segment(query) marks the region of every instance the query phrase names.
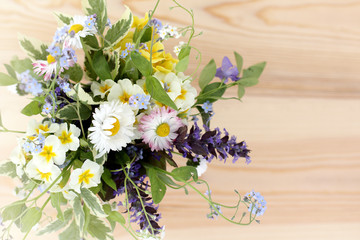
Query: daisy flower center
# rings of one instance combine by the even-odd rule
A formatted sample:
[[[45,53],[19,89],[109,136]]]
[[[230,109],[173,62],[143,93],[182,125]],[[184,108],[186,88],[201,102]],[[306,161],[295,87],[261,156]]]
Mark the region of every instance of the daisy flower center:
[[[50,53],[47,57],[47,60],[48,64],[52,64],[52,63],[56,62],[56,60]]]
[[[90,179],[94,177],[94,174],[90,173],[90,169],[87,170],[80,175],[79,176],[79,184],[82,184],[80,183],[85,182],[87,184],[91,183],[90,182]]]
[[[156,134],[161,137],[165,137],[169,135],[170,131],[170,127],[169,124],[165,123],[163,123],[159,125],[156,130]]]
[[[72,25],[68,32],[69,33],[71,33],[73,30],[76,34],[77,33],[85,28],[80,24],[75,24],[73,25]]]
[[[71,143],[72,141],[71,137],[72,133],[71,132],[69,133],[65,132],[67,131],[62,131],[62,135],[58,137],[62,144],[64,144]]]
[[[106,129],[106,130],[111,132],[112,133],[111,136],[113,136],[117,134],[120,129],[120,124],[119,120],[115,117],[112,117],[116,119],[116,120],[113,124],[113,128],[109,129]]]

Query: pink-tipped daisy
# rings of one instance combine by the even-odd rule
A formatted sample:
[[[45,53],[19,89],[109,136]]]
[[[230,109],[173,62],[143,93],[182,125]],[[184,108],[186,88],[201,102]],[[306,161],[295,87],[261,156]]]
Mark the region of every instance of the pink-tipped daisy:
[[[139,129],[141,133],[143,141],[149,145],[152,151],[157,150],[155,151],[171,148],[171,145],[178,135],[176,132],[179,128],[183,126],[181,119],[177,116],[177,112],[169,107],[155,108],[149,115],[144,115],[140,120]]]
[[[42,60],[39,60],[33,63],[34,71],[36,74],[41,75],[45,74],[44,76],[44,80],[48,82],[51,78],[53,73],[57,74],[56,73],[57,63],[56,58],[49,54],[46,61]]]

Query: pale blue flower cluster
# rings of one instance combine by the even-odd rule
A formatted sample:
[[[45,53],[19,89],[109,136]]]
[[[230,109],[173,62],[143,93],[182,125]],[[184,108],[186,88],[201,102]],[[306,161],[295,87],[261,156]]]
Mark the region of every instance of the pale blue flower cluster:
[[[244,201],[249,202],[250,202],[249,206],[248,211],[257,216],[262,216],[267,208],[267,203],[262,195],[258,192],[250,191],[252,192],[247,193],[244,198]]]
[[[213,111],[212,103],[209,101],[207,101],[201,106],[205,113],[208,113]]]
[[[37,154],[41,152],[43,148],[45,141],[45,136],[40,133],[38,135],[34,135],[33,138],[34,138],[32,141],[29,137],[27,140],[22,146],[23,150],[27,153],[33,154]]]
[[[135,94],[137,95],[132,95],[129,99],[129,105],[132,107],[140,109],[147,109],[147,107],[150,103],[150,95],[140,94]]]
[[[125,47],[126,45],[126,48],[125,49],[121,51],[120,56],[123,60],[124,59],[134,50],[135,45],[131,43],[126,43]]]
[[[18,74],[18,77],[17,75],[19,82],[20,82],[18,86],[20,90],[26,92],[24,93],[29,93],[35,96],[39,96],[40,95],[43,93],[42,84],[38,82],[35,78],[31,76],[30,71],[31,70],[27,70],[22,73]]]

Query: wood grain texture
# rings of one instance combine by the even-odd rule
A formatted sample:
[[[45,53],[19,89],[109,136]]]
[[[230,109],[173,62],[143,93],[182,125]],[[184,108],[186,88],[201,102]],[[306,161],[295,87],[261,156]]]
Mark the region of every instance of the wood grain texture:
[[[204,177],[210,184],[216,200],[231,203],[235,196],[233,192],[235,188],[244,193],[252,189],[262,192],[268,202],[268,210],[261,219],[262,223],[246,227],[233,226],[222,220],[210,221],[206,219],[207,205],[195,194],[186,195],[181,191],[169,191],[160,207],[163,217],[161,223],[166,225],[167,239],[327,239],[360,240],[360,64],[360,2],[355,0],[289,0],[205,0],[201,1],[179,0],[183,5],[194,10],[197,30],[205,32],[202,36],[195,39],[193,43],[203,54],[203,66],[213,57],[219,65],[224,55],[231,56],[234,49],[244,56],[246,66],[265,60],[269,63],[259,85],[248,90],[242,103],[231,101],[217,103],[214,107],[216,113],[213,126],[225,127],[240,139],[245,139],[252,150],[253,163],[247,167],[242,161],[235,164],[213,161]],[[43,41],[50,41],[56,28],[56,20],[52,16],[53,11],[75,14],[80,14],[80,1],[62,0],[49,1],[29,0],[0,0],[0,64],[7,63],[13,55],[24,56],[17,42],[17,32],[36,37]],[[5,124],[12,129],[25,129],[28,118],[19,113],[28,100],[9,93],[5,88],[0,88],[1,99],[0,108]],[[110,17],[113,21],[120,17],[124,3],[140,16],[153,7],[155,1],[137,0],[118,1],[108,0]],[[168,8],[173,5],[170,1],[162,1],[155,16],[173,25],[184,26],[190,23],[191,19],[179,10],[173,10],[169,15]],[[16,136],[9,134],[0,134],[0,158],[6,159],[16,144]],[[15,184],[9,178],[1,177],[1,205],[16,199],[10,194]],[[122,230],[117,229],[117,239],[130,239]],[[188,74],[195,70],[196,64],[193,59]],[[32,235],[30,239],[40,240],[49,238]],[[177,42],[170,42],[169,49]],[[235,90],[227,95],[235,95]]]

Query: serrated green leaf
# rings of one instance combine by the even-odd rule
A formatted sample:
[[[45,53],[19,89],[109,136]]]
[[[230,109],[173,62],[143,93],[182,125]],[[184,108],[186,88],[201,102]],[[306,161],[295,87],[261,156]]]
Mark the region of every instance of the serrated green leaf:
[[[21,113],[27,116],[30,116],[39,114],[42,112],[42,108],[41,110],[39,102],[35,101],[32,101],[21,110]]]
[[[5,67],[8,73],[12,78],[17,79],[17,78],[16,74],[14,70],[10,65],[6,64],[4,64]]]
[[[203,89],[214,79],[216,72],[216,64],[214,60],[215,59],[211,59],[209,63],[205,66],[200,75],[199,80],[199,85],[201,89]]]
[[[149,177],[151,186],[151,193],[153,200],[155,204],[159,204],[163,198],[166,192],[166,186],[163,181],[160,180],[158,176],[157,171],[156,169],[150,167],[150,168],[145,169],[147,170],[147,176]]]
[[[13,203],[9,206],[5,207],[1,214],[2,219],[4,222],[10,220],[14,220],[26,209],[26,205],[22,202],[24,201],[18,201]]]
[[[42,235],[46,233],[49,233],[57,231],[67,226],[67,225],[70,221],[71,220],[73,215],[73,210],[71,209],[69,209],[64,212],[64,221],[62,221],[59,219],[56,220],[47,225],[47,226],[38,232],[37,235]]]
[[[153,71],[152,67],[149,61],[139,53],[135,51],[134,50],[131,54],[131,59],[135,67],[140,71],[142,75],[146,77],[151,75]]]
[[[193,178],[195,182],[196,180],[197,182],[198,177],[196,168],[192,166],[182,166],[184,167],[175,168],[171,173],[175,180],[184,182],[190,180],[188,179]]]
[[[81,0],[83,12],[87,15],[91,15],[96,14],[97,17],[96,18],[97,25],[99,28],[99,32],[102,34],[104,31],[108,16],[107,17],[106,1],[104,0]]]
[[[106,41],[105,42],[105,47],[108,48],[112,47],[116,44],[122,39],[126,36],[131,27],[133,22],[133,18],[132,14],[130,10],[126,5],[126,9],[119,21],[118,21],[114,24],[113,24],[112,28],[108,30],[105,36]]]
[[[25,233],[26,232],[30,231],[40,220],[42,216],[42,212],[39,208],[35,207],[31,207],[33,208],[28,209],[25,214],[21,219],[21,228],[20,230]]]
[[[173,101],[168,95],[164,89],[161,85],[159,81],[159,80],[152,76],[147,76],[146,79],[146,88],[151,97],[163,104],[172,108],[177,111],[177,107]]]
[[[244,96],[245,92],[245,88],[241,85],[239,83],[238,87],[238,91],[237,93],[238,95],[239,100],[240,99]]]
[[[92,215],[90,215],[90,219],[88,229],[89,234],[95,238],[98,239],[104,240],[108,239],[112,239],[111,236],[111,229],[107,226],[106,226],[105,222],[100,219],[96,216]]]
[[[0,71],[0,86],[7,86],[15,84],[19,83],[18,82],[18,80],[4,73],[1,73]]]
[[[182,72],[186,71],[187,68],[189,63],[189,56],[187,56],[183,58],[177,63],[175,68],[177,72]]]
[[[206,86],[200,93],[198,97],[197,104],[202,104],[207,101],[214,102],[221,98],[224,93],[225,93],[226,89],[227,88],[222,86],[225,86],[220,82],[215,82]]]
[[[67,105],[58,111],[56,115],[57,118],[67,120],[79,120],[79,116],[78,116],[76,111],[77,107],[76,108],[76,103],[72,103]],[[91,107],[87,105],[81,103],[79,108],[80,110],[80,116],[81,120],[85,120],[89,118],[91,115]]]
[[[5,175],[10,177],[13,178],[17,177],[16,169],[16,165],[12,162],[11,161],[8,161],[1,163],[0,168],[0,175]],[[1,117],[0,119],[1,126],[2,126]]]
[[[81,204],[81,201],[79,197],[76,197],[73,202],[74,213],[75,215],[75,220],[80,229],[80,232],[82,232],[84,228],[85,224],[85,214],[83,210],[83,208]]]
[[[21,59],[21,61],[18,57],[14,57],[11,61],[10,63],[14,70],[19,73],[22,73],[27,70],[30,69],[32,70],[33,69],[32,62],[29,58]]]
[[[95,35],[90,35],[86,36],[86,37],[82,39],[84,44],[86,44],[88,48],[87,49],[95,50],[95,51],[99,49],[100,48],[99,43]]]
[[[107,61],[102,51],[99,51],[95,53],[93,57],[93,68],[94,70],[101,80],[103,80],[112,79],[111,72]]]
[[[101,217],[105,217],[107,216],[103,210],[100,201],[96,195],[92,193],[89,189],[83,188],[81,188],[81,197],[83,198],[84,202],[91,211],[97,216]]]
[[[80,238],[80,230],[75,221],[75,219],[68,227],[66,230],[59,234],[59,240],[81,239]]]
[[[235,51],[234,54],[237,67],[237,68],[239,72],[240,73],[241,73],[243,65],[243,59],[241,55]]]
[[[69,77],[69,79],[73,80],[75,82],[80,82],[82,80],[83,76],[83,71],[82,67],[78,64],[73,65],[75,66],[70,67],[62,73],[64,77],[64,75],[68,75]]]
[[[62,194],[61,192],[57,192],[55,193],[51,193],[51,202],[52,206],[56,209],[58,214],[57,213],[57,218],[62,221],[64,221],[64,215],[61,209],[61,202]]]
[[[19,34],[19,36],[18,36],[20,44],[23,50],[27,53],[30,58],[37,60],[46,60],[47,56],[48,56],[48,52],[46,51],[48,47],[47,44],[42,43],[40,40],[33,38],[29,38]]]
[[[263,71],[266,65],[266,62],[262,62],[257,64],[256,64],[246,69],[244,69],[242,78],[259,78]]]
[[[116,183],[115,182],[112,178],[112,174],[111,173],[108,169],[104,169],[104,172],[101,177],[104,182],[114,190],[117,191]]]
[[[58,13],[54,13],[54,15],[58,18],[56,19],[60,20],[63,24],[68,25],[71,23],[72,17],[68,16],[64,15],[66,14]]]
[[[250,78],[242,78],[237,82],[241,85],[247,87],[253,86],[257,84],[258,84],[258,78],[252,77],[248,77]]]

